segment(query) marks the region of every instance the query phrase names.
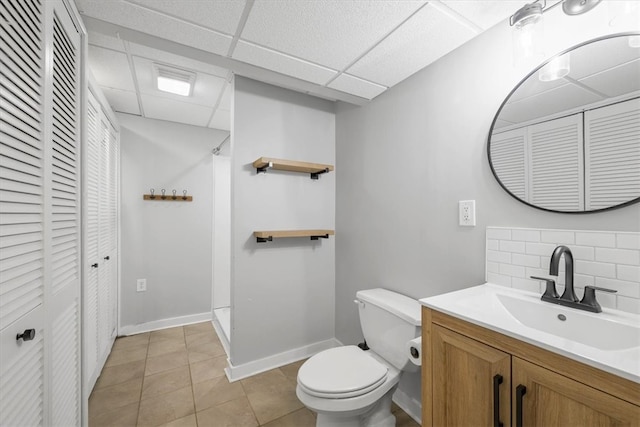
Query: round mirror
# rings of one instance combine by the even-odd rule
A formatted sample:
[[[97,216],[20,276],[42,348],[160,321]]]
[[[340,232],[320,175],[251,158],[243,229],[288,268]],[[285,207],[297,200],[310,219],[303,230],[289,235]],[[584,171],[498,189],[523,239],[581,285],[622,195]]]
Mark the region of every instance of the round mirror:
[[[624,34],[590,41],[560,54],[531,72],[507,97],[496,114],[489,135],[487,150],[492,171],[500,184],[510,195],[531,206],[548,211],[573,213],[592,212],[624,206],[640,200],[640,34]]]

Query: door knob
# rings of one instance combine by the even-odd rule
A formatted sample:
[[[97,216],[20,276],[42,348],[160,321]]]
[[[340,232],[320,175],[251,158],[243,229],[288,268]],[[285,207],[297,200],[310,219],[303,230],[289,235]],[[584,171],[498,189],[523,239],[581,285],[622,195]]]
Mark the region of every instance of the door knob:
[[[102,259],[106,260],[110,260],[110,256],[107,256]]]
[[[36,333],[35,329],[27,329],[21,334],[17,334],[16,339],[17,340],[23,339],[23,341],[29,341],[34,339]]]
[[[97,268],[98,267],[98,263],[95,263],[91,265],[91,268]]]

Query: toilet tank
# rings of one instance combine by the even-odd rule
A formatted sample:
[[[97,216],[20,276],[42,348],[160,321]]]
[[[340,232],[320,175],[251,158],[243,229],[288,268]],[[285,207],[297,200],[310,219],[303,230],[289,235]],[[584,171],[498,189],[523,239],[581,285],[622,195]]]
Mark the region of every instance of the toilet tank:
[[[370,349],[385,360],[397,368],[406,371],[419,369],[409,361],[406,342],[421,335],[421,309],[418,301],[403,295],[384,289],[378,288],[359,291],[356,295],[359,308],[360,321],[365,340]]]

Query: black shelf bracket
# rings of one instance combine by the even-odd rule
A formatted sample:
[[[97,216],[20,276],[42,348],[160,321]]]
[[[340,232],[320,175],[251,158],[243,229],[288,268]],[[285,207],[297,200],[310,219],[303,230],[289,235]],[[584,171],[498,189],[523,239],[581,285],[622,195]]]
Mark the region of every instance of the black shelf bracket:
[[[320,238],[327,239],[328,239],[329,235],[327,234],[324,235],[310,236],[310,240],[319,240]]]
[[[310,173],[310,178],[316,180],[318,180],[320,175],[323,174],[330,172],[328,168],[324,168],[326,169],[316,172]]]
[[[256,239],[257,243],[261,243],[268,242],[273,240],[273,237],[271,236],[267,236],[269,237],[256,237]]]
[[[262,173],[266,173],[267,169],[273,167],[273,163],[271,162],[261,167],[257,168],[256,169],[256,174]]]

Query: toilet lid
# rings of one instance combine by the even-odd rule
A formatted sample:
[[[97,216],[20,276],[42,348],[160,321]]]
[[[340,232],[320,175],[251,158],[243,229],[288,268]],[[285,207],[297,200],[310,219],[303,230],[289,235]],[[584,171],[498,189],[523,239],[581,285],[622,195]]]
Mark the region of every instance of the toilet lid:
[[[354,397],[368,392],[376,388],[385,381],[388,368],[370,356],[366,352],[355,346],[344,346],[323,351],[313,356],[302,365],[298,373],[298,383],[310,394],[321,397]]]

